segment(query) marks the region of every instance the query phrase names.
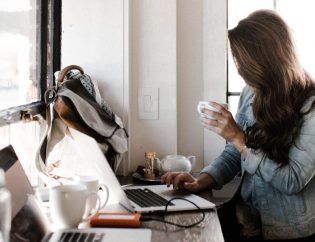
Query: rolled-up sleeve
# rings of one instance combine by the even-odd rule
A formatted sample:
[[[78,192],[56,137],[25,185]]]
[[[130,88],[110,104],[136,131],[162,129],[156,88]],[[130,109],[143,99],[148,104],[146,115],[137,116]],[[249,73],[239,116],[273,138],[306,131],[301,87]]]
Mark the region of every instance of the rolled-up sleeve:
[[[255,151],[256,150],[248,149],[248,153],[247,158],[242,160],[242,166],[243,170],[246,170],[249,174],[254,175],[259,166],[261,162],[264,158],[264,153]]]
[[[225,184],[231,180],[238,174],[241,169],[241,160],[240,153],[235,149],[234,145],[230,144],[227,144],[223,152],[209,165],[202,170],[201,173],[206,173],[213,177],[216,182],[217,186],[216,188],[219,189]]]

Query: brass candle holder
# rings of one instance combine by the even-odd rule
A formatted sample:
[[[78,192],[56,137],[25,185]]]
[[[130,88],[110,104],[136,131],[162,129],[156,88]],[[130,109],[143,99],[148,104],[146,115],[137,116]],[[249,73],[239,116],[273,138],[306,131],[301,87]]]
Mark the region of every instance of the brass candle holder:
[[[156,152],[145,152],[145,164],[144,177],[148,179],[153,179],[155,177],[154,168],[154,163],[156,159]]]

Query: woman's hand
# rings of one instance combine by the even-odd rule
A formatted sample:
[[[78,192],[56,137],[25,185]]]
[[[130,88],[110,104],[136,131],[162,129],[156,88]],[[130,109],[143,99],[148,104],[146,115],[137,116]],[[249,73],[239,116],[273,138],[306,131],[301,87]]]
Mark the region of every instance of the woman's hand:
[[[195,193],[205,189],[207,187],[211,188],[215,185],[214,179],[210,176],[204,173],[200,174],[197,178],[193,177],[190,173],[184,172],[168,172],[161,177],[161,183],[163,184],[165,183],[168,187],[172,184],[174,189],[185,189],[187,190]]]
[[[204,109],[204,113],[205,113],[212,117],[213,119],[206,118],[202,117],[200,117],[202,124],[204,127],[216,133],[225,139],[229,142],[233,143],[237,148],[242,148],[245,144],[245,136],[242,130],[237,124],[234,119],[231,113],[223,106],[215,102],[209,101],[209,104],[218,110],[219,112],[212,111],[208,109]]]

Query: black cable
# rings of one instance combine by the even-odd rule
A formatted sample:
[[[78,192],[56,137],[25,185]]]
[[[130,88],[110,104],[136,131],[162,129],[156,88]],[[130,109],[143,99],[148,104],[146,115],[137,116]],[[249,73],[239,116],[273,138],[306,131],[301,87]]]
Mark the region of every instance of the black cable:
[[[191,201],[185,198],[179,197],[175,197],[169,200],[168,200],[165,206],[164,214],[163,215],[167,214],[168,210],[167,210],[169,205],[170,205],[173,200],[184,200],[194,205],[198,210],[199,212],[200,210],[202,214],[202,218],[196,222],[188,225],[184,225],[175,223],[167,220],[158,218],[156,217],[145,215],[141,215],[140,221],[147,221],[151,220],[161,222],[172,225],[182,228],[190,228],[195,226],[201,223],[205,218],[205,213],[198,205]]]

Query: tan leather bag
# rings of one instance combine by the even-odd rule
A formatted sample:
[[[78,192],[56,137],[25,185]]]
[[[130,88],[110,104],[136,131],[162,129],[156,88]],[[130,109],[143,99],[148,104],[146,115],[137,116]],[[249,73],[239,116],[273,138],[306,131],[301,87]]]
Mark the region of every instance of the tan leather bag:
[[[98,88],[96,83],[92,81],[90,77],[84,73],[83,69],[80,66],[72,65],[66,67],[60,71],[53,88],[48,89],[45,94],[45,101],[47,105],[47,110],[46,114],[47,120],[47,128],[37,153],[36,158],[36,165],[37,169],[42,176],[46,175],[56,177],[50,174],[55,167],[59,167],[62,163],[58,160],[50,164],[45,164],[50,153],[63,137],[63,132],[66,133],[62,125],[75,129],[94,138],[99,144],[108,162],[115,172],[122,160],[122,155],[128,150],[127,140],[128,136],[119,117],[113,112],[109,106],[100,96]]]

